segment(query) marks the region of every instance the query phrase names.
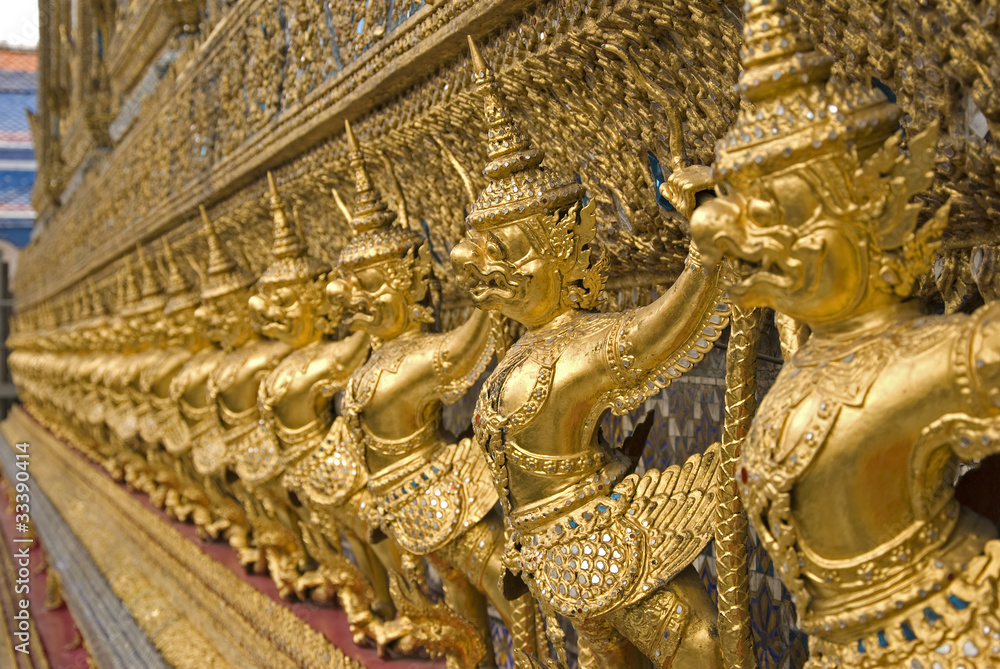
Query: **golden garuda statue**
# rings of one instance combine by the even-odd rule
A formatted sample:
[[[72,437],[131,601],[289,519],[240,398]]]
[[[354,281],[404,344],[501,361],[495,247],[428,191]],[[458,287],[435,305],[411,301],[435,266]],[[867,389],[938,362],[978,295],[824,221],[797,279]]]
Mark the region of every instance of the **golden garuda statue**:
[[[808,325],[813,334],[785,365],[761,405],[744,448],[738,476],[741,497],[779,576],[794,595],[801,628],[811,636],[809,667],[995,667],[1000,653],[998,598],[1000,551],[996,527],[955,500],[955,482],[962,468],[997,452],[1000,441],[1000,305],[986,305],[971,315],[924,315],[918,301],[908,299],[916,278],[929,268],[948,214],[947,204],[917,228],[921,204],[910,200],[930,185],[937,133],[935,126],[909,137],[909,158],[900,153],[899,110],[879,92],[830,79],[831,60],[813,47],[781,0],[751,0],[746,8],[744,69],[738,88],[749,105],[717,147],[716,175],[724,196],[698,209],[692,219],[693,235],[705,258],[732,257],[740,274],[728,291],[739,305],[769,307]]]
[[[164,332],[163,312],[167,299],[140,244],[136,246],[141,280],[141,290],[128,264],[126,275],[126,303],[121,313],[121,330],[122,354],[113,356],[112,369],[108,377],[113,399],[113,409],[104,415],[115,460],[122,469],[126,482],[134,488],[151,494],[155,492],[152,470],[146,459],[145,449],[140,440],[139,429],[142,418],[151,409],[142,385],[142,371],[151,366],[156,366],[163,353],[161,346]]]
[[[482,389],[474,419],[477,440],[487,456],[507,523],[504,587],[510,597],[528,588],[545,609],[550,637],[557,647],[563,645],[555,614],[571,619],[581,639],[581,666],[632,666],[646,656],[659,666],[712,667],[720,663],[714,608],[690,564],[712,536],[718,463],[716,447],[666,471],[652,470],[642,477],[629,475],[636,462],[602,440],[597,426],[608,410],[624,415],[694,366],[726,326],[728,310],[721,302],[717,271],[704,271],[693,254],[672,288],[649,306],[619,313],[594,312],[605,280],[606,261],[592,258],[596,202],[585,203],[584,188],[573,179],[542,167],[543,151],[533,148],[504,103],[498,82],[470,39],[475,80],[484,99],[488,134],[487,185],[469,215],[467,237],[452,251],[452,263],[479,309],[498,312],[524,325],[528,331],[509,349]]]
[[[209,253],[201,285],[200,304],[194,313],[201,330],[212,345],[200,351],[188,361],[171,382],[170,394],[178,405],[183,422],[165,428],[165,445],[178,459],[180,470],[204,492],[212,518],[208,525],[198,525],[202,535],[213,537],[223,534],[247,564],[255,559],[254,551],[247,544],[249,531],[246,518],[240,505],[224,487],[225,449],[221,434],[215,401],[209,392],[211,378],[223,361],[235,350],[249,339],[248,287],[254,279],[237,266],[228,255],[206,210],[200,207]]]
[[[324,338],[333,324],[324,291],[330,266],[307,253],[296,207],[290,221],[273,179],[268,174],[274,232],[270,263],[255,285],[255,292],[248,302],[264,337],[285,344],[290,352],[258,383],[256,404],[258,425],[231,455],[233,469],[250,497],[245,501],[258,548],[265,551],[269,570],[283,596],[295,592],[300,598],[329,599],[333,586],[316,570],[307,553],[307,539],[303,540],[301,522],[308,522],[308,515],[301,516],[287,495],[282,479],[286,471],[317,450],[332,424],[332,397],[340,390],[353,370],[368,357],[368,338],[360,332],[337,342]]]
[[[94,333],[90,302],[85,287],[77,290],[73,301],[72,320],[69,325],[62,357],[62,370],[59,381],[62,388],[58,399],[64,420],[74,428],[78,428],[82,425],[81,420],[85,415],[82,409],[82,400],[87,392],[81,380],[85,373],[89,376],[88,363],[94,358],[91,354],[94,343]]]
[[[31,393],[30,400],[46,420],[57,421],[61,411],[59,398],[52,396],[49,389],[63,390],[65,386],[62,370],[66,344],[67,325],[64,312],[56,308],[47,308],[40,320],[42,337],[32,343],[39,353],[30,363],[32,374],[36,382],[36,391]]]
[[[111,344],[100,374],[99,383],[104,389],[103,408],[97,440],[104,455],[103,466],[111,472],[118,467],[116,455],[121,445],[118,438],[119,426],[123,419],[127,384],[125,367],[140,348],[132,328],[133,322],[132,313],[140,299],[138,287],[135,280],[131,256],[125,256],[124,267],[119,270],[115,304],[109,324],[108,338]]]
[[[164,352],[159,363],[145,368],[142,373],[142,386],[147,395],[151,411],[145,414],[139,425],[140,435],[147,444],[159,444],[164,438],[164,428],[179,418],[177,406],[170,396],[169,389],[172,379],[196,353],[207,346],[208,342],[200,333],[194,313],[200,302],[198,293],[194,291],[180,270],[173,249],[168,240],[163,238],[164,258],[168,274],[165,283],[166,302],[163,309]]]
[[[100,400],[97,385],[94,381],[95,374],[100,368],[107,354],[106,341],[108,319],[105,307],[92,280],[88,282],[83,298],[87,305],[78,329],[81,346],[81,359],[76,368],[74,377],[80,393],[74,398],[73,411],[73,422],[78,433],[90,435],[92,430],[91,413],[100,408]],[[12,351],[8,359],[8,364],[13,371],[17,365],[15,355],[22,347],[14,333],[14,326],[12,322]]]
[[[167,393],[171,403],[162,409],[158,417],[159,439],[165,450],[179,462],[206,430],[215,423],[211,419],[211,410],[207,402],[206,384],[211,370],[225,355],[222,348],[215,345],[213,340],[202,332],[198,306],[214,297],[205,291],[211,284],[213,291],[222,285],[235,289],[245,287],[245,282],[239,280],[240,275],[232,275],[238,281],[219,284],[220,277],[231,277],[230,272],[236,267],[225,256],[207,213],[202,206],[201,211],[206,228],[209,250],[208,265],[200,276],[203,283],[201,293],[190,293],[197,300],[191,313],[191,322],[185,322],[180,318],[175,319],[178,329],[190,328],[190,344],[194,352],[171,378]],[[175,262],[172,251],[167,257],[170,276],[167,283],[169,295],[172,286],[179,286],[184,280],[178,268],[174,279]],[[184,292],[178,290],[177,299],[183,301]],[[184,316],[186,309],[178,309],[177,316]],[[199,530],[204,528],[203,523],[198,523]],[[203,340],[204,346],[197,346]]]
[[[339,256],[339,278],[327,287],[330,298],[350,306],[350,328],[367,332],[373,339],[373,355],[352,377],[345,390],[343,404],[346,421],[367,474],[368,504],[362,507],[372,543],[388,539],[405,554],[426,557],[442,569],[446,601],[452,609],[475,626],[483,649],[492,648],[484,595],[492,602],[518,642],[535,647],[533,604],[526,598],[512,603],[500,595],[497,584],[502,536],[501,518],[493,510],[497,500],[484,459],[470,439],[456,440],[440,430],[442,404],[457,401],[485,370],[492,356],[503,347],[503,334],[497,318],[477,310],[465,323],[446,333],[434,334],[427,330],[433,319],[430,285],[431,260],[429,250],[418,234],[397,224],[367,173],[359,144],[348,125],[347,132],[359,201],[351,223],[355,234]]]
[[[299,383],[304,391],[312,378],[321,384],[320,391],[328,400],[311,424],[324,427],[311,446],[285,466],[281,484],[288,499],[295,501],[307,550],[320,566],[318,571],[326,582],[337,588],[338,598],[347,615],[355,640],[361,644],[366,637],[375,641],[380,650],[393,643],[412,651],[421,644],[409,635],[415,630],[411,621],[399,616],[390,589],[389,574],[404,574],[403,559],[396,547],[388,541],[372,547],[368,542],[369,530],[365,515],[372,502],[366,487],[368,475],[364,460],[342,415],[333,416],[332,394],[339,392],[367,359],[373,342],[366,330],[357,329],[343,340],[324,343],[310,367],[294,366],[308,373],[315,365],[321,377],[304,376]],[[379,194],[368,181],[368,190],[359,188],[352,226],[381,214],[389,216]],[[337,289],[337,298],[331,301],[322,295],[331,328],[338,328],[352,319]],[[279,365],[261,388],[259,402],[266,420],[279,421],[276,409],[271,408],[271,384],[277,382],[284,365]],[[296,422],[306,417],[302,406],[288,404],[285,412],[296,411]],[[341,541],[348,543],[356,564],[352,564],[342,553]],[[359,153],[353,164],[356,170],[365,170]],[[323,290],[342,285],[339,279],[334,279]]]
[[[117,276],[115,299],[109,310],[104,309],[99,297],[95,294],[96,302],[92,303],[96,313],[100,314],[95,330],[97,358],[89,377],[89,386],[91,390],[87,394],[84,404],[88,409],[84,420],[86,435],[92,438],[98,451],[107,451],[102,445],[109,442],[107,422],[107,418],[113,407],[110,379],[115,366],[114,362],[126,349],[123,335],[125,331],[123,318],[121,313],[125,303],[125,291],[124,272],[118,271]]]
[[[274,225],[274,239],[271,262],[254,284],[254,297],[244,296],[247,301],[240,310],[247,318],[239,325],[243,332],[241,339],[211,372],[207,385],[208,398],[214,403],[220,432],[215,439],[211,471],[225,479],[225,489],[240,502],[252,533],[250,544],[241,553],[241,563],[261,572],[266,568],[283,597],[295,591],[298,578],[307,558],[297,532],[297,523],[281,523],[274,502],[284,496],[268,495],[254,487],[268,479],[269,451],[274,445],[266,430],[261,429],[258,396],[261,383],[301,340],[298,335],[287,338],[270,337],[276,330],[274,324],[255,317],[267,308],[267,300],[273,296],[276,300],[282,283],[288,278],[294,284],[301,284],[323,272],[327,268],[304,253],[305,249],[289,218],[273,178],[269,172],[269,206]],[[303,291],[300,308],[307,309],[307,293]],[[320,302],[311,305],[319,309]]]
[[[200,497],[195,488],[184,483],[177,473],[177,460],[170,449],[164,448],[167,440],[166,428],[173,427],[181,420],[179,407],[170,394],[170,387],[174,378],[197,353],[209,344],[201,334],[194,313],[200,302],[198,293],[193,290],[181,272],[169,242],[163,237],[164,257],[167,270],[165,285],[165,301],[160,326],[163,332],[163,346],[158,356],[150,358],[144,365],[139,375],[139,383],[146,405],[140,415],[138,428],[145,450],[146,459],[153,471],[156,488],[152,501],[178,520],[185,520],[193,514],[200,516],[197,524],[203,525],[210,520],[203,505],[184,499]]]

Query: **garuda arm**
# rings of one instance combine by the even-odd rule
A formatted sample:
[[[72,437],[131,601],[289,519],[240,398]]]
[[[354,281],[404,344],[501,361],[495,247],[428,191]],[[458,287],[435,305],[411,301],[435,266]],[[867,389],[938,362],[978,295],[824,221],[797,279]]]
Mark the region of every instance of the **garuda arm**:
[[[713,346],[728,323],[729,307],[722,300],[721,265],[707,270],[701,267],[696,255],[692,253],[687,262],[684,271],[667,292],[650,305],[622,313],[605,342],[605,361],[616,386],[606,394],[604,406],[609,406],[615,414],[625,414],[693,368]]]
[[[434,354],[434,365],[441,391],[440,399],[443,403],[448,404],[458,401],[483,373],[493,355],[502,356],[505,348],[505,336],[502,324],[502,317],[493,312],[476,309],[466,322],[442,336]]]
[[[948,414],[940,418],[926,428],[921,435],[922,452],[947,445],[962,461],[979,460],[1000,452],[1000,302],[981,307],[970,319],[969,329],[961,336],[953,358],[959,392],[968,396],[968,407],[965,412]],[[917,453],[916,458],[920,462],[924,457]]]

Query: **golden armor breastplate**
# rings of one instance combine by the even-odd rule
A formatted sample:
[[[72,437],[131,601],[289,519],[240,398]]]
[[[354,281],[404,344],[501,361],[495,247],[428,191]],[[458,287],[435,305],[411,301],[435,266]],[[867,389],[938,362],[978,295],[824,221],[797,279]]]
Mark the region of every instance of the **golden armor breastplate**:
[[[282,359],[261,384],[258,392],[257,409],[259,413],[253,444],[249,448],[233,451],[236,474],[247,483],[259,484],[276,476],[301,457],[310,449],[314,448],[329,428],[333,418],[330,410],[314,415],[313,419],[305,424],[295,427],[287,427],[275,413],[275,407],[285,401],[289,401],[288,395],[295,379],[306,371],[313,360],[324,351],[319,341],[292,353]],[[314,405],[317,395],[329,400],[335,389],[328,379],[319,379],[310,387],[308,397],[296,397],[294,400]]]
[[[413,341],[414,335],[402,335],[397,339],[385,343],[373,351],[368,361],[351,377],[345,390],[344,403],[344,411],[357,415],[367,406],[374,394],[380,378],[383,372],[396,373],[408,352],[412,352],[415,346]]]
[[[270,353],[256,371],[258,375],[271,369],[281,357],[274,354],[286,351],[274,342],[256,341],[225,355],[211,371],[207,385],[208,415],[204,428],[198,436],[193,438],[192,459],[196,470],[199,474],[208,476],[219,475],[230,461],[234,452],[251,448],[254,444],[245,442],[254,440],[257,425],[255,404],[239,411],[231,409],[223,399],[225,393],[236,385],[239,378],[239,373],[249,362],[255,354]]]
[[[229,454],[251,450],[266,442],[265,436],[259,429],[259,420],[256,402],[242,408],[232,408],[226,400],[226,394],[235,389],[240,382],[251,384],[255,397],[261,381],[289,352],[288,346],[279,341],[261,340],[241,347],[227,356],[211,375],[208,386],[210,398],[215,406]],[[241,377],[241,373],[256,356],[257,360],[249,379]]]
[[[520,447],[516,441],[516,434],[532,422],[541,411],[551,393],[555,366],[574,335],[581,337],[597,332],[607,327],[614,317],[598,314],[587,314],[540,334],[528,333],[511,346],[480,392],[473,421],[477,441],[486,454],[505,515],[514,527],[525,522],[529,524],[542,518],[540,507],[562,505],[565,494],[560,492],[557,499],[545,499],[531,504],[528,510],[513,510],[510,498],[510,469],[516,469],[529,476],[550,479],[556,476],[562,480],[573,475],[589,480],[589,474],[595,475],[614,459],[612,451],[600,446],[576,454],[558,456],[534,453]],[[519,376],[516,372],[529,360],[539,366],[526,400],[516,407],[505,406],[505,387],[508,379]]]
[[[135,436],[138,428],[133,411],[131,396],[127,385],[117,385],[109,390],[108,396],[109,402],[104,416],[108,426],[121,440],[128,440]]]
[[[286,450],[318,435],[327,430],[332,422],[330,407],[323,411],[311,413],[311,420],[299,425],[287,425],[278,414],[276,408],[291,401],[313,408],[317,399],[328,400],[333,396],[336,384],[328,376],[318,377],[305,389],[301,383],[311,364],[320,356],[327,352],[322,342],[315,342],[286,356],[262,382],[258,394],[257,404],[263,424],[274,433]]]
[[[169,417],[162,429],[162,440],[166,449],[172,453],[178,454],[188,451],[216,421],[212,415],[214,407],[207,401],[207,389],[202,405],[196,406],[189,402],[186,395],[190,388],[196,385],[204,386],[211,371],[226,354],[221,350],[213,347],[204,349],[194,354],[171,381],[169,394],[178,411],[175,417]]]
[[[345,392],[344,411],[357,442],[374,453],[395,458],[393,464],[368,475],[367,487],[372,499],[367,508],[368,527],[379,528],[398,545],[412,553],[423,555],[440,549],[490,512],[497,500],[495,489],[490,485],[487,465],[470,439],[463,439],[453,444],[441,436],[439,410],[416,431],[403,439],[384,439],[370,432],[363,424],[361,416],[374,395],[383,372],[395,373],[414,344],[412,336],[404,336],[386,343],[373,353],[369,361],[350,381]],[[454,388],[465,382],[450,383],[443,395],[452,401],[460,396]],[[473,381],[485,367],[484,363],[475,367]],[[436,336],[421,334],[432,345]],[[492,356],[494,347],[490,344],[487,355]]]
[[[170,349],[152,350],[147,354],[139,367],[135,384],[135,388],[144,397],[150,396],[153,385],[158,379],[169,360],[179,354],[191,355],[187,350]]]
[[[151,445],[164,439],[165,429],[180,421],[179,409],[169,392],[169,384],[165,396],[158,394],[164,390],[161,382],[173,371],[178,373],[193,356],[190,350],[182,348],[173,348],[163,351],[156,361],[140,371],[140,386],[151,410],[145,413],[139,420],[139,433],[143,440]]]
[[[94,423],[93,416],[101,414],[102,409],[94,378],[100,368],[102,355],[98,353],[89,353],[82,363],[78,372],[81,389],[81,395],[76,407],[76,415],[80,421]]]
[[[354,495],[365,488],[368,476],[360,446],[357,442],[354,434],[347,426],[344,416],[337,416],[326,435],[314,451],[291,466],[283,476],[283,486],[288,490],[309,501],[311,507],[331,509],[342,506]]]
[[[612,329],[621,319],[621,315],[589,314],[537,335],[529,333],[512,346],[479,395],[474,423],[478,442],[485,450],[506,517],[513,531],[503,562],[520,573],[536,598],[565,617],[585,619],[633,604],[663,586],[700,552],[711,536],[704,519],[714,511],[714,493],[689,492],[713,489],[718,467],[717,447],[663,472],[653,470],[643,477],[627,476],[633,465],[625,455],[602,441],[575,455],[559,456],[531,453],[517,444],[517,435],[539,415],[551,391],[557,361],[573,339]],[[531,476],[575,481],[562,491],[513,510],[511,506],[509,482],[514,469]],[[525,402],[517,407],[503,407],[504,385],[529,358],[541,365]],[[661,514],[669,507],[668,522]],[[686,504],[675,504],[683,496]]]
[[[208,387],[209,396],[215,404],[220,419],[225,428],[241,427],[256,410],[255,405],[235,409],[229,406],[225,399],[225,395],[235,388],[240,379],[240,373],[250,362],[253,357],[262,354],[266,356],[254,371],[257,376],[268,373],[280,360],[288,350],[267,340],[260,340],[245,345],[227,355],[211,374]]]
[[[327,434],[317,449],[290,468],[282,480],[286,488],[309,500],[314,507],[332,509],[342,506],[364,489],[369,479],[364,453],[366,438],[358,423],[357,413],[370,401],[383,369],[396,370],[406,354],[404,347],[390,343],[373,352],[367,363],[350,378],[344,391],[343,414],[336,417]],[[367,510],[371,507],[368,491],[364,490],[362,495],[366,501],[357,503],[360,509]]]
[[[957,387],[968,387],[968,348],[974,323],[962,315],[924,319],[867,335],[838,347],[807,344],[781,372],[774,386],[783,392],[770,392],[762,403],[745,447],[740,470],[741,496],[763,544],[794,597],[803,631],[814,635],[812,648],[816,666],[884,666],[902,661],[918,642],[937,650],[934,660],[963,659],[963,643],[943,644],[938,619],[982,615],[990,597],[995,597],[997,577],[1000,573],[1000,542],[987,540],[996,530],[981,518],[960,508],[950,483],[930,490],[919,476],[911,481],[913,500],[921,500],[912,523],[876,549],[851,558],[829,560],[813,551],[799,534],[792,512],[792,496],[797,483],[824,449],[843,409],[863,406],[869,390],[889,365],[906,364],[904,359],[941,344],[960,330],[963,334],[952,347],[952,366]],[[818,399],[815,413],[795,439],[783,437],[800,404],[814,393]],[[968,638],[966,649],[985,649],[991,642],[988,633],[980,639]],[[937,438],[925,430],[912,452],[926,452],[921,441]],[[960,630],[970,626],[951,623],[947,628]]]
[[[482,484],[490,479],[487,464],[477,451],[477,447],[469,438],[450,444],[435,432],[433,439],[426,443],[426,447],[375,474],[369,474],[368,489],[374,499],[369,511],[368,522],[370,527],[379,527],[399,545],[410,552],[421,555],[440,549],[484,517],[497,503],[496,491],[488,484]]]

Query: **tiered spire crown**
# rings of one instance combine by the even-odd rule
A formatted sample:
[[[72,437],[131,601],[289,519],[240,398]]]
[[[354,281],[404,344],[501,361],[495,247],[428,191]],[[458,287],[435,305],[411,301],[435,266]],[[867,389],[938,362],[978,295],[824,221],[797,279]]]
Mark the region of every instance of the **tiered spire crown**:
[[[201,300],[205,300],[219,297],[239,289],[249,286],[254,281],[236,265],[226,253],[215,228],[214,224],[209,217],[205,208],[202,204],[199,208],[204,226],[209,249],[208,266],[201,293]]]
[[[138,286],[136,281],[130,256],[126,256],[125,261],[124,280],[120,310],[123,315],[133,313],[141,298]]]
[[[470,227],[482,230],[540,213],[548,214],[583,199],[585,192],[583,186],[568,176],[546,170],[541,164],[544,158],[542,150],[531,148],[529,138],[517,125],[503,98],[499,83],[470,36],[468,40],[470,48],[474,82],[484,101],[484,114],[487,125],[487,164],[482,173],[490,180],[478,198],[467,218]]]
[[[89,319],[91,315],[91,309],[86,288],[82,287],[75,291],[74,304],[74,321],[79,322]]]
[[[170,315],[177,312],[197,306],[199,299],[181,272],[175,258],[172,247],[168,239],[163,237],[164,256],[168,272],[166,284],[166,291],[168,298],[164,311],[165,315]]]
[[[88,287],[91,306],[89,307],[93,318],[103,318],[107,316],[107,311],[94,282],[93,279],[88,279]]]
[[[376,264],[385,260],[398,258],[422,242],[422,238],[413,231],[394,225],[396,213],[389,210],[380,193],[373,183],[367,171],[365,157],[349,123],[345,120],[345,130],[348,143],[350,164],[354,172],[356,192],[356,201],[354,213],[350,223],[354,235],[342,251],[338,265],[343,268],[350,269]]]
[[[139,266],[142,278],[141,298],[131,311],[133,315],[145,314],[163,309],[167,300],[149,262],[141,244],[136,245]]]
[[[141,245],[140,243],[136,245],[138,259],[142,276],[142,288],[141,292],[142,298],[149,298],[161,294],[162,290],[153,272],[149,261]]]
[[[278,191],[272,173],[268,172],[267,176],[270,190],[270,208],[274,225],[274,238],[271,253],[272,261],[258,281],[257,285],[274,284],[301,283],[310,280],[324,272],[329,271],[329,266],[307,254],[307,248],[301,235],[301,227],[299,223],[297,210],[293,208],[294,226],[290,224],[283,200]]]
[[[168,296],[172,297],[188,291],[190,287],[180,270],[175,258],[171,244],[167,238],[163,236],[162,241],[164,249],[164,256],[168,272],[166,283],[166,291]]]
[[[116,289],[114,295],[113,311],[116,315],[122,313],[128,303],[128,298],[127,277],[131,272],[130,260],[126,256],[125,261],[126,266],[120,269],[116,274]]]
[[[745,5],[744,46],[741,52],[744,69],[735,89],[754,106],[752,110],[744,110],[717,146],[716,171],[722,180],[734,183],[777,171],[787,166],[826,154],[843,154],[846,148],[855,146],[862,160],[896,130],[900,112],[881,92],[862,85],[847,85],[830,77],[832,59],[816,50],[812,41],[800,28],[797,18],[787,12],[785,0],[751,0]]]
[[[284,202],[277,188],[272,172],[268,171],[267,176],[269,188],[270,209],[274,225],[274,237],[271,254],[276,259],[297,257],[303,254],[305,245],[298,235],[296,230],[290,225],[285,209]]]

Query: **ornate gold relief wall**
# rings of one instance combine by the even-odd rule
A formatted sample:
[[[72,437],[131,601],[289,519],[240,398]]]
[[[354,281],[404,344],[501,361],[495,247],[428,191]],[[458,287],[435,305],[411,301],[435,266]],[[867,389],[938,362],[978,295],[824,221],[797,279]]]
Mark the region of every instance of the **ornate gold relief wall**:
[[[341,45],[334,63],[346,63],[302,99],[289,98],[289,91],[303,91],[305,78],[321,79],[313,70],[333,63],[308,63],[317,49],[335,47],[307,34],[290,37],[281,49],[273,40],[259,39],[260,18],[270,10],[278,22],[288,9],[248,2],[235,10],[201,48],[200,57],[156,94],[158,113],[143,118],[113,153],[106,173],[91,176],[54,220],[46,236],[73,268],[59,282],[85,275],[101,277],[100,266],[138,240],[174,227],[179,237],[192,227],[195,204],[230,194],[209,211],[227,228],[239,228],[240,243],[255,266],[262,264],[263,217],[257,210],[263,193],[260,169],[297,153],[298,157],[277,170],[279,185],[300,207],[310,240],[320,255],[333,256],[342,245],[345,223],[328,190],[346,184],[346,156],[341,138],[323,139],[324,130],[387,98],[386,84],[367,92],[373,81],[410,89],[362,118],[358,135],[384,155],[398,183],[385,188],[398,208],[406,206],[410,226],[432,232],[442,253],[454,243],[472,192],[481,184],[476,140],[481,130],[475,118],[458,37],[493,23],[508,23],[485,53],[496,60],[528,115],[532,130],[602,202],[605,235],[621,264],[615,270],[627,276],[640,268],[668,273],[677,270],[684,233],[670,215],[657,211],[652,163],[671,160],[669,131],[660,121],[672,91],[687,90],[689,99],[676,99],[692,160],[705,162],[732,112],[738,29],[733,8],[689,5],[672,11],[649,2],[610,8],[597,3],[545,3],[521,19],[511,3],[425,6],[366,52],[357,54],[358,44]],[[41,274],[20,279],[25,303],[60,286]],[[609,44],[627,45],[627,34],[643,35],[643,44],[632,49],[639,66],[630,71]],[[292,72],[289,59],[301,51],[307,65]],[[677,53],[667,58],[659,44],[677,41]],[[285,20],[286,29],[309,23]],[[731,45],[726,49],[709,49],[720,42]]]
[[[473,113],[461,36],[487,36],[485,54],[494,61],[528,120],[528,131],[564,166],[576,173],[600,205],[601,236],[616,261],[612,271],[622,276],[676,271],[686,233],[681,222],[657,204],[653,182],[679,162],[709,163],[715,141],[733,118],[741,17],[737,3],[585,2],[447,2],[427,4],[390,3],[294,3],[259,0],[214,9],[198,33],[175,44],[182,51],[130,130],[63,201],[42,213],[51,221],[27,256],[17,285],[21,308],[58,294],[87,275],[110,287],[111,263],[136,242],[169,233],[173,239],[193,236],[197,204],[206,204],[256,267],[263,265],[265,221],[263,170],[274,166],[284,193],[300,207],[312,249],[323,257],[334,257],[342,245],[346,223],[328,190],[346,185],[346,153],[340,130],[342,118],[355,120],[360,138],[382,155],[394,174],[385,190],[397,208],[405,208],[411,226],[430,233],[441,253],[454,243],[470,195],[481,183],[476,139],[481,131]],[[936,268],[937,285],[956,304],[974,282],[991,292],[996,252],[990,241],[988,221],[996,215],[998,198],[996,128],[1000,113],[996,89],[997,19],[981,4],[954,1],[934,10],[916,2],[793,4],[807,28],[853,80],[877,79],[899,96],[904,126],[923,127],[932,117],[943,119],[943,135],[932,199],[959,192],[950,229],[964,233],[951,246],[954,256],[965,258],[985,243],[973,268],[948,256]],[[144,44],[148,33],[120,28],[107,48],[110,57],[127,52],[142,61],[143,51],[114,45],[115,37]],[[79,65],[80,54],[59,43],[48,58]],[[118,95],[135,77],[116,67],[110,88]],[[44,154],[42,170],[58,185],[73,177],[51,178],[60,166]],[[63,258],[65,270],[54,276],[45,270],[44,257]],[[82,162],[71,147],[65,146],[64,169]],[[672,127],[678,127],[684,143],[670,139]],[[50,188],[53,203],[62,195]]]
[[[772,28],[760,15],[786,10],[784,1],[737,4],[648,0],[597,1],[309,2],[294,0],[213,1],[206,3],[51,3],[44,58],[46,102],[36,120],[42,177],[36,196],[43,222],[16,279],[25,332],[55,332],[40,339],[42,383],[25,394],[66,414],[72,395],[49,392],[48,381],[69,379],[87,359],[59,357],[76,324],[116,301],[137,335],[119,383],[105,383],[118,409],[106,422],[130,448],[156,443],[154,414],[130,414],[132,402],[144,412],[141,366],[155,357],[152,314],[162,307],[154,268],[182,293],[209,257],[227,272],[226,250],[254,277],[292,247],[297,222],[315,267],[337,264],[359,220],[390,220],[361,170],[361,146],[388,205],[415,245],[403,264],[417,276],[432,266],[443,297],[444,325],[432,317],[421,284],[408,293],[419,337],[435,337],[461,322],[480,323],[494,347],[503,337],[470,308],[447,260],[467,232],[466,214],[488,180],[480,174],[488,125],[482,122],[473,77],[486,81],[487,62],[495,69],[513,113],[552,171],[569,175],[560,187],[577,194],[581,247],[595,237],[610,263],[607,311],[650,302],[683,271],[691,231],[663,192],[687,166],[705,166],[739,146],[767,142],[769,108],[751,109],[749,90],[769,89],[753,72],[736,87],[741,62],[753,62],[754,25],[742,13]],[[951,199],[947,239],[917,287],[918,296],[954,312],[994,299],[1000,287],[996,226],[1000,164],[996,9],[976,3],[799,3],[788,10],[853,90],[881,89],[901,106],[900,125],[913,144],[927,148],[934,173],[921,197],[929,213]],[[737,313],[728,387],[729,417],[725,460],[730,477],[753,411],[752,367],[760,314]],[[278,584],[281,561],[315,540],[291,517],[287,546],[270,535],[271,519],[246,498],[247,518],[226,518],[228,539],[246,565],[268,562]],[[239,295],[217,315],[241,322],[218,337],[220,368],[270,370],[284,344],[258,340],[243,309],[245,280],[233,289]],[[206,390],[210,405],[241,419],[225,426],[227,444],[256,429],[252,414],[267,404],[255,394],[220,400],[228,387],[213,376]],[[396,372],[409,349],[372,330],[373,369]],[[137,488],[166,491],[132,454],[104,465]],[[826,109],[772,105],[779,123],[805,123],[847,110],[839,97]],[[686,370],[708,353],[725,324],[718,314],[686,354]],[[324,289],[336,302],[372,279],[341,265],[343,275]],[[607,360],[622,360],[616,380],[628,385],[624,324],[619,335],[608,325]],[[741,566],[742,529],[720,543],[720,565]],[[751,247],[747,264],[768,273],[777,261]],[[467,240],[483,258],[504,255],[479,234]],[[395,264],[383,285],[397,291],[409,278]],[[189,322],[172,339],[190,338],[191,351],[205,345]],[[361,427],[365,402],[346,405],[352,429]],[[319,269],[309,274],[311,302],[322,302]],[[466,34],[484,51],[472,67],[464,45]],[[661,448],[651,462],[668,466],[666,439],[650,440]],[[209,485],[205,503],[228,512],[232,499],[214,499]],[[794,349],[801,332],[789,323],[782,343]],[[843,187],[855,195],[854,181],[878,180],[859,171]],[[505,153],[490,133],[495,170]],[[272,218],[288,248],[271,244]],[[142,295],[131,270],[137,244]],[[344,138],[344,121],[350,121],[361,144]],[[723,185],[716,204],[739,199]],[[936,123],[941,139],[935,146],[925,129]],[[230,351],[243,345],[275,359]],[[727,596],[747,590],[731,583],[720,586]],[[547,355],[522,343],[520,356]],[[733,479],[724,485],[733,503],[738,487]],[[517,617],[521,639],[532,625]],[[901,295],[910,284],[893,274]],[[786,36],[779,48],[795,58]],[[255,312],[270,308],[258,294]],[[787,72],[811,80],[792,63]],[[668,331],[662,318],[649,332]],[[482,373],[493,347],[474,369]],[[653,395],[669,382],[648,384]],[[907,267],[928,267],[906,256]],[[372,394],[380,377],[368,376]],[[396,569],[391,555],[377,558]],[[251,529],[259,545],[245,543]],[[542,160],[528,151],[519,160]]]

